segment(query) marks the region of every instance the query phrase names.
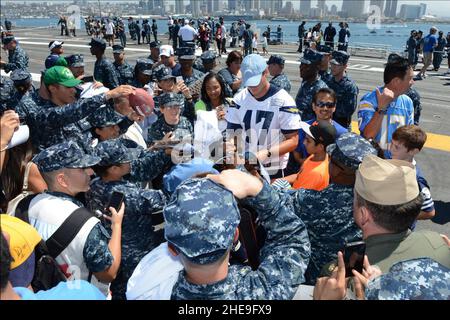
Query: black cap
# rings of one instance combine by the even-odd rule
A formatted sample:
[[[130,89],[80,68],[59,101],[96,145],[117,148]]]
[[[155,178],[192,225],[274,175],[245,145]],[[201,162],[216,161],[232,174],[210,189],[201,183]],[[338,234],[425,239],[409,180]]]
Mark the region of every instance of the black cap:
[[[150,42],[149,46],[151,47],[149,48],[159,48],[161,44],[160,41],[154,41]]]
[[[333,124],[328,121],[324,120],[320,120],[314,122],[310,125],[305,122],[301,122],[300,127],[310,136],[317,142],[322,144],[326,147],[331,144],[335,143],[336,137],[336,129]]]
[[[285,64],[285,59],[280,55],[272,55],[269,59],[267,63],[268,65],[272,64],[276,64],[283,65]]]

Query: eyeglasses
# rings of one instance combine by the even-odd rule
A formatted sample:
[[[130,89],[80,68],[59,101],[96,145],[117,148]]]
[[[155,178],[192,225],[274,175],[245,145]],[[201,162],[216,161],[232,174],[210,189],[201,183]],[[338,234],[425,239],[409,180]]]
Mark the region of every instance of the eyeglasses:
[[[316,105],[317,107],[322,108],[327,107],[325,108],[331,109],[335,107],[335,103],[329,102],[318,102]]]

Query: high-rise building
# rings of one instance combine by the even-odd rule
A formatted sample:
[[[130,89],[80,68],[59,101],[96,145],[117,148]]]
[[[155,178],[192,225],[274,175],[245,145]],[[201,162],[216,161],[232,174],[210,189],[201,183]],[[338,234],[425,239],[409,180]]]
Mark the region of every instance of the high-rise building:
[[[420,18],[425,15],[426,15],[427,11],[427,4],[423,3],[420,3],[420,5],[421,9],[419,18]]]
[[[326,4],[326,0],[318,0],[318,4],[317,7],[322,10],[325,11]]]
[[[185,13],[185,9],[183,0],[175,0],[175,13],[178,14],[183,14]]]
[[[229,11],[233,11],[237,10],[237,0],[228,0],[228,9]]]
[[[398,0],[386,0],[386,4],[385,8],[384,13],[386,17],[396,17],[397,10]]]
[[[300,0],[300,14],[304,16],[308,17],[310,16],[311,6],[311,0]]]
[[[207,0],[206,3],[206,9],[208,13],[209,14],[213,15],[215,12],[224,10],[223,9],[223,2],[219,0]],[[200,2],[202,1],[198,0],[196,1],[200,1]]]
[[[370,0],[370,6],[376,6],[380,8],[380,12],[383,13],[384,5],[384,0]]]
[[[330,13],[331,15],[336,16],[338,11],[337,6],[333,4],[330,9]]]
[[[399,18],[406,19],[418,19],[422,17],[422,16],[426,14],[426,4],[420,3],[422,4],[416,5],[402,4],[400,9]]]
[[[199,0],[190,0],[191,12],[194,18],[195,17],[199,17],[201,14],[200,9],[201,1]]]
[[[362,17],[363,13],[364,13],[365,1],[363,0],[343,0],[342,7],[342,11],[344,16],[347,17],[358,18]]]

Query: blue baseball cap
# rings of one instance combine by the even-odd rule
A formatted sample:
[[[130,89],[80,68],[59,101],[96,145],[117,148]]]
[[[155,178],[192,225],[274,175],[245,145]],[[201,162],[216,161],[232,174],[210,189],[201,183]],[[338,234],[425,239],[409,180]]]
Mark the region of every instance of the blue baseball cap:
[[[266,70],[267,66],[266,60],[258,54],[250,54],[245,57],[243,61],[241,66],[241,70],[243,77],[242,82],[244,86],[257,86],[261,82],[262,74]]]

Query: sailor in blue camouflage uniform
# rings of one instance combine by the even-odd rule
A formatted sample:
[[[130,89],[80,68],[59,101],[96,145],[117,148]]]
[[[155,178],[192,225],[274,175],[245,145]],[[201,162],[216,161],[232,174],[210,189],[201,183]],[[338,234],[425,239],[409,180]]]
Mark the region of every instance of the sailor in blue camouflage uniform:
[[[110,89],[114,89],[120,85],[119,78],[115,68],[111,61],[105,57],[106,42],[102,39],[92,38],[90,44],[89,42],[91,54],[96,56],[97,59],[95,63],[94,70],[94,77],[95,81],[101,82],[104,86]]]
[[[70,70],[74,76],[76,78],[80,78],[78,77],[84,76],[85,72],[84,54],[75,54],[73,55],[68,56],[64,59],[67,61],[67,66]]]
[[[329,170],[330,174],[330,184],[326,189],[319,191],[302,189],[288,192],[291,196],[295,213],[303,220],[307,227],[312,249],[310,262],[305,275],[307,284],[314,284],[323,266],[337,256],[337,252],[342,249],[343,244],[361,239],[362,233],[354,222],[353,215],[353,191],[355,179],[355,172],[365,156],[371,154],[378,154],[369,142],[360,136],[349,132],[341,135],[334,144],[327,147],[330,158]]]
[[[429,258],[418,258],[399,262],[392,266],[388,273],[382,275],[369,282],[365,292],[365,296],[367,300],[450,300],[450,269],[435,261]]]
[[[422,108],[421,103],[421,97],[419,93],[414,87],[410,87],[408,91],[404,94],[407,95],[413,101],[414,113],[414,124],[418,126],[419,124],[421,113]]]
[[[34,147],[41,150],[69,139],[75,140],[87,150],[89,150],[92,137],[89,131],[90,127],[84,128],[80,127],[80,121],[89,115],[103,105],[107,104],[108,100],[113,98],[131,93],[132,89],[125,86],[87,99],[75,100],[75,87],[81,83],[81,80],[75,79],[69,69],[61,66],[55,66],[46,71],[44,78],[44,82],[47,87],[57,84],[54,95],[58,94],[58,101],[63,97],[69,101],[67,104],[56,101],[53,97],[44,104],[39,106],[40,111],[31,115],[31,120],[27,123],[30,127],[31,135],[35,137]],[[118,89],[121,93],[117,95]],[[59,86],[65,87],[63,90]],[[128,90],[127,94],[123,94]]]
[[[158,99],[160,106],[161,113],[165,108],[169,113],[172,110],[177,109],[179,110],[178,119],[177,123],[169,124],[166,120],[164,115],[160,116],[156,122],[152,124],[148,131],[147,142],[149,145],[154,143],[154,141],[161,140],[168,132],[173,132],[173,139],[176,140],[186,138],[193,135],[193,128],[190,122],[185,117],[180,115],[181,113],[181,109],[184,104],[184,95],[175,93],[169,92],[160,95]]]
[[[132,87],[133,86],[137,88],[144,88],[145,86],[149,84],[152,79],[152,60],[148,59],[140,58],[136,60],[136,64],[134,70],[134,78],[132,83]]]
[[[278,193],[265,182],[238,170],[228,170],[215,177],[214,181],[208,178],[200,179],[196,178],[188,179],[177,188],[164,210],[165,226],[165,236],[171,250],[179,254],[185,267],[180,273],[172,291],[171,300],[208,300],[212,299],[223,300],[271,300],[292,299],[299,285],[304,279],[304,274],[310,255],[310,245],[304,223],[295,215],[285,196]],[[240,219],[240,215],[235,195],[258,212],[258,218],[268,234],[260,251],[260,266],[253,272],[250,266],[238,264],[228,265],[229,252],[232,247]],[[220,279],[216,277],[201,280],[201,284],[193,280],[192,274],[205,267],[222,275]]]
[[[13,82],[15,90],[13,95],[9,99],[9,100],[6,104],[6,109],[15,110],[19,115],[21,122],[26,121],[30,112],[36,112],[37,107],[34,99],[37,94],[32,84],[32,78],[31,74],[27,71],[20,69],[16,69],[11,73],[10,78]]]
[[[133,81],[134,77],[134,70],[132,66],[124,59],[124,47],[120,45],[113,45],[113,50],[114,60],[115,60],[113,64],[117,73],[119,80],[120,85],[127,84],[131,85]]]
[[[191,87],[195,83],[203,78],[206,75],[202,72],[193,68],[193,65],[196,58],[195,53],[195,49],[191,47],[182,47],[177,49],[177,54],[181,67],[179,71],[172,74],[175,76],[182,76],[183,80],[187,87]]]
[[[89,123],[91,127],[90,131],[92,135],[97,141],[92,141],[92,145],[94,148],[96,144],[101,141],[118,138],[120,135],[124,134],[133,123],[129,118],[115,111],[114,109],[107,106],[99,108],[89,115],[86,119]]]
[[[336,110],[333,115],[333,120],[337,122],[342,126],[350,130],[351,128],[351,122],[352,116],[356,109],[358,102],[358,98],[359,90],[356,84],[346,73],[347,65],[350,55],[344,51],[335,51],[332,53],[331,68],[331,73],[328,77],[324,78],[324,82],[332,89],[335,91],[337,100]]]
[[[88,206],[92,211],[99,210],[103,212],[108,203],[113,192],[120,192],[124,194],[125,212],[122,227],[122,259],[118,274],[111,284],[112,299],[126,300],[126,284],[140,260],[150,251],[159,245],[163,240],[163,232],[155,228],[163,222],[162,210],[167,200],[163,192],[150,189],[143,189],[135,183],[123,179],[123,177],[131,172],[131,163],[137,159],[141,150],[133,148],[127,148],[120,139],[103,141],[95,148],[95,154],[101,158],[100,163],[93,168],[98,177],[91,182],[90,190],[86,194]],[[111,227],[106,224],[107,230]],[[114,174],[110,173],[114,169]]]
[[[7,109],[7,104],[8,104],[11,98],[15,93],[15,89],[14,84],[11,79],[2,75],[0,75],[0,112],[5,112],[3,111]]]
[[[25,51],[20,47],[18,42],[14,36],[5,36],[2,40],[3,48],[8,51],[8,62],[1,60],[0,63],[0,68],[3,69],[7,73],[8,73],[17,69],[28,70],[28,65],[29,59]]]
[[[197,70],[206,74],[212,71],[217,65],[217,57],[215,52],[213,51],[208,50],[208,51],[203,52],[199,59],[196,59],[195,64],[194,62],[193,68]]]
[[[160,62],[160,55],[159,57],[160,51],[160,47],[161,43],[158,41],[151,41],[149,45],[151,54],[147,57],[152,61],[152,65],[154,65]]]
[[[284,67],[285,63],[285,59],[280,55],[272,55],[267,62],[270,74],[272,78],[270,81],[270,83],[290,93],[291,87],[291,83],[287,76],[283,72]]]
[[[83,187],[89,188],[89,176],[93,173],[90,167],[100,162],[100,158],[90,154],[86,154],[81,147],[74,142],[69,140],[60,144],[54,145],[46,149],[35,156],[32,161],[36,164],[39,170],[42,174],[55,172],[62,169],[72,169],[72,177],[78,181],[76,187],[80,189],[83,183],[87,184]],[[108,270],[114,263],[114,255],[109,247],[110,235],[97,218],[93,216],[88,222],[92,220],[96,220],[90,230],[87,237],[84,241],[84,246],[79,248],[81,251],[83,262],[89,271],[93,273],[102,272]],[[84,204],[75,198],[75,194],[70,194],[53,190],[53,186],[49,183],[49,190],[36,196],[30,204],[29,210],[31,221],[35,221],[35,227],[40,231],[39,227],[47,224],[39,222],[40,215],[34,217],[33,206],[42,207],[41,211],[45,211],[45,206],[48,205],[52,208],[51,203],[52,199],[56,198],[64,201],[59,209],[58,214],[64,214],[73,212],[73,203],[78,207],[84,207]],[[83,280],[88,280],[88,274],[83,275],[83,269],[80,265],[82,273],[78,275]],[[45,212],[41,212],[45,216]]]
[[[300,112],[302,121],[307,121],[315,118],[315,114],[312,108],[312,101],[315,94],[319,89],[328,87],[324,81],[323,81],[318,73],[319,69],[319,65],[322,60],[322,54],[319,53],[308,48],[300,60],[301,63],[300,68],[300,76],[303,80],[295,99],[299,112]]]
[[[323,81],[325,81],[331,76],[330,67],[330,63],[332,51],[333,51],[331,47],[324,45],[317,45],[316,50],[318,52],[323,55],[322,56],[322,60],[319,66],[319,74],[321,77]]]

